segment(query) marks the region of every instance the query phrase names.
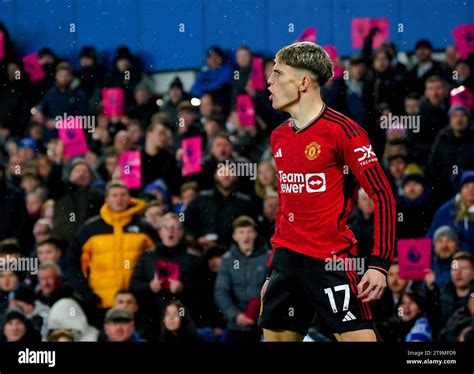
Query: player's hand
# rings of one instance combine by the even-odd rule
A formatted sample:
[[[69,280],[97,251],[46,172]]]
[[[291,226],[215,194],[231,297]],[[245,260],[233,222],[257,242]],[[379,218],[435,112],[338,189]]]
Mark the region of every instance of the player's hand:
[[[268,284],[270,280],[271,279],[266,279],[266,280],[263,285],[261,291],[261,300],[263,300],[264,295],[268,286]]]
[[[149,286],[151,290],[153,293],[157,293],[161,291],[162,286],[161,281],[157,280],[159,279],[154,278],[151,282],[150,280]]]
[[[386,276],[378,270],[372,269],[368,269],[357,287],[358,293],[358,298],[363,300],[361,301],[365,303],[369,303],[380,299],[386,287]]]
[[[174,294],[181,292],[183,290],[183,286],[181,281],[177,280],[170,279],[170,291],[173,295]]]
[[[242,327],[246,327],[255,325],[255,321],[249,318],[243,313],[239,313],[236,317],[236,322],[238,326]]]

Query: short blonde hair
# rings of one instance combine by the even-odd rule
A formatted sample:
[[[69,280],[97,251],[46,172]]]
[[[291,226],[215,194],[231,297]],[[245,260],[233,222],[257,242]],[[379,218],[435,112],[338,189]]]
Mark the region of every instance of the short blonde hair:
[[[320,46],[311,42],[298,42],[284,47],[278,51],[275,57],[276,63],[282,63],[297,69],[305,70],[314,75],[315,81],[319,86],[322,86],[333,77],[333,64],[327,52]]]

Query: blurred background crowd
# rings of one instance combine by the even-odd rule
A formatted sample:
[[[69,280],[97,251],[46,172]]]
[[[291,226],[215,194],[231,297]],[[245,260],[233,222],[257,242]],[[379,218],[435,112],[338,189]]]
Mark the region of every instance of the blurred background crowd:
[[[116,48],[113,67],[100,64],[95,46],[83,46],[73,66],[56,55],[53,46],[36,51],[45,76],[33,83],[6,29],[2,24],[4,55],[0,62],[0,304],[0,341],[220,341],[260,341],[262,332],[256,325],[278,203],[276,168],[268,145],[271,131],[288,117],[272,109],[266,90],[253,87],[250,77],[254,55],[251,46],[238,46],[230,51],[214,46],[205,51],[206,64],[187,93],[178,74],[165,93],[156,93],[149,77],[141,70],[140,59],[125,46]],[[432,238],[432,261],[424,280],[414,281],[399,278],[399,264],[395,261],[388,274],[388,290],[372,308],[378,336],[385,341],[461,341],[473,339],[474,293],[474,133],[471,118],[473,107],[450,104],[450,93],[455,89],[474,91],[473,60],[460,58],[453,46],[434,57],[430,40],[420,38],[403,64],[394,44],[387,40],[378,50],[371,47],[377,29],[371,30],[359,55],[334,59],[343,74],[321,88],[326,104],[357,121],[368,133],[376,153],[391,183],[397,202],[397,239]],[[56,117],[66,115],[93,118],[94,131],[84,131],[89,150],[82,155],[67,158],[63,141],[59,140]],[[360,256],[369,256],[373,245],[373,203],[361,188],[349,225],[358,239]],[[121,180],[119,156],[132,149],[140,152],[141,187],[129,188]],[[201,172],[182,176],[183,142],[196,136],[202,139]],[[104,114],[102,90],[119,86],[124,94],[124,114],[112,116]],[[249,95],[255,109],[255,125],[242,125],[235,106],[238,95]],[[316,316],[307,340],[331,340]],[[232,175],[232,165],[256,165],[256,177]],[[272,73],[273,56],[263,56],[265,80]],[[6,265],[23,261],[34,265],[36,272]],[[403,126],[401,119],[411,118],[417,126]],[[381,123],[388,118],[394,119],[388,128]],[[228,172],[216,172],[223,162]]]

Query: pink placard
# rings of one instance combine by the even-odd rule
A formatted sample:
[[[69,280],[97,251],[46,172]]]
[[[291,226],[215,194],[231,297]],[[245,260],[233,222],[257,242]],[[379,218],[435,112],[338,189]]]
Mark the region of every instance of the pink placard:
[[[464,24],[457,27],[453,30],[453,36],[455,47],[457,51],[460,58],[465,59],[467,58],[469,53],[474,53],[474,24]]]
[[[236,101],[236,111],[239,119],[240,125],[245,127],[248,126],[255,126],[255,108],[251,98],[249,95],[238,95]]]
[[[336,61],[339,57],[335,45],[327,45],[322,48],[329,54],[329,55],[334,65],[333,67],[334,69],[334,77],[332,78],[339,78],[343,76],[343,67],[336,63]]]
[[[399,278],[410,280],[423,280],[425,277],[425,269],[429,269],[431,265],[431,238],[421,238],[419,239],[402,239],[398,240],[398,252],[399,274]]]
[[[28,73],[31,82],[36,82],[41,80],[45,78],[46,74],[44,70],[39,61],[39,58],[36,53],[32,53],[23,57],[24,70]]]
[[[251,77],[250,75],[252,86],[252,88],[256,90],[264,90],[266,89],[264,73],[263,59],[260,57],[253,57],[252,60]]]
[[[451,107],[456,106],[463,106],[469,110],[472,110],[474,107],[474,95],[468,88],[464,86],[461,86],[451,90],[450,97],[450,105]]]
[[[0,31],[0,60],[4,59],[5,57],[5,53],[4,36],[4,32],[2,31]]]
[[[202,168],[202,138],[203,137],[199,136],[192,137],[183,139],[182,144],[183,153],[182,164],[182,176],[186,176],[191,174],[200,173]]]
[[[124,113],[124,93],[122,87],[114,87],[110,88],[104,88],[102,91],[102,97],[103,109],[105,116],[109,118],[113,117],[122,116]]]
[[[141,169],[141,158],[140,151],[136,150],[126,151],[121,153],[119,157],[119,167],[121,171],[121,181],[131,189],[140,188],[142,184]]]
[[[315,27],[309,27],[305,28],[300,36],[297,40],[299,42],[303,41],[307,41],[315,43],[316,41],[316,35],[317,31]]]
[[[58,130],[58,135],[60,139],[64,145],[64,156],[68,158],[79,155],[83,155],[87,153],[89,149],[84,133],[82,126],[81,127],[82,122],[80,117],[70,117],[70,118],[58,120],[55,125]]]
[[[374,35],[372,47],[375,48],[380,48],[384,41],[389,40],[389,22],[388,18],[354,18],[351,25],[352,43],[352,48],[359,49],[363,47],[365,37],[369,34],[369,32],[372,28],[376,27],[380,30]]]

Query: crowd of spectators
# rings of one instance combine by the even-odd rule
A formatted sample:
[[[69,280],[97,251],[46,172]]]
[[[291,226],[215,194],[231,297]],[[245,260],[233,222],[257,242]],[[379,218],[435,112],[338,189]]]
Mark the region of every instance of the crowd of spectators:
[[[37,52],[45,77],[32,83],[7,29],[0,24],[4,37],[5,56],[0,61],[0,331],[1,342],[68,341],[160,341],[164,342],[205,341],[260,341],[262,332],[256,325],[260,307],[260,289],[263,284],[278,205],[277,175],[269,145],[270,132],[288,117],[273,110],[266,91],[254,88],[251,79],[253,51],[247,46],[238,46],[233,53],[214,46],[206,51],[206,64],[187,93],[178,75],[161,96],[152,90],[150,77],[141,70],[139,59],[125,45],[116,49],[113,67],[102,66],[94,46],[83,46],[77,61],[65,62],[48,47]],[[431,43],[424,38],[417,42],[406,63],[401,63],[394,43],[387,41],[379,49],[371,49],[375,30],[369,34],[361,54],[334,61],[345,71],[342,77],[332,79],[321,90],[326,104],[357,121],[368,133],[376,153],[391,182],[397,202],[397,239],[432,238],[432,262],[423,281],[412,281],[399,278],[399,263],[395,261],[388,274],[388,287],[381,300],[372,306],[378,336],[385,341],[460,341],[474,339],[474,132],[471,119],[473,107],[450,104],[450,90],[461,87],[474,92],[473,60],[458,58],[455,48],[449,46],[439,60],[433,59]],[[81,156],[67,157],[56,126],[56,117],[66,115],[93,118],[94,131],[84,131],[89,150]],[[349,225],[358,239],[360,256],[368,256],[373,248],[373,203],[361,188]],[[121,179],[119,156],[129,150],[140,151],[142,187],[129,189]],[[201,136],[203,153],[200,172],[183,177],[183,140]],[[103,88],[120,87],[124,94],[124,115],[105,116],[101,93]],[[235,106],[238,95],[249,95],[255,108],[255,126],[241,125]],[[255,166],[256,176],[232,174],[232,166]],[[324,340],[324,328],[316,317],[312,336]],[[264,55],[264,76],[268,79],[275,61]],[[6,263],[33,264],[36,271],[6,267]],[[411,119],[414,127],[393,120],[388,127],[382,125],[387,118]]]

